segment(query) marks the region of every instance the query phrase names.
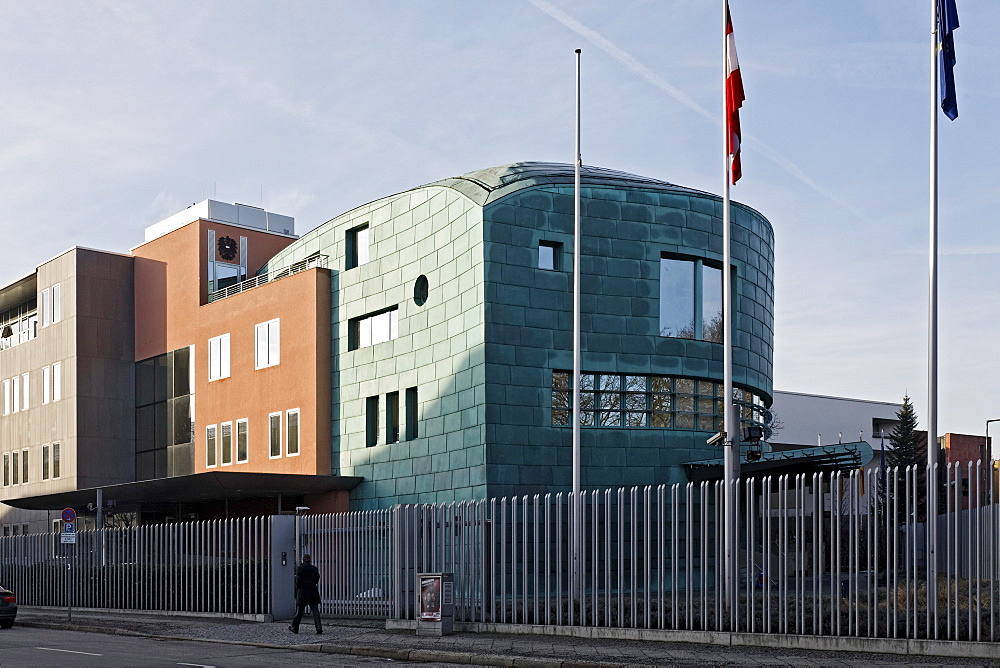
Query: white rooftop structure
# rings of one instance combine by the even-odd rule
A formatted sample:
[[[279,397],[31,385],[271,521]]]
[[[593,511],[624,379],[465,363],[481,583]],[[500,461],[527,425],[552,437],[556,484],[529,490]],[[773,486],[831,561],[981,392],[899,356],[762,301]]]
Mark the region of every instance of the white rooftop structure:
[[[237,203],[233,204],[209,199],[193,204],[186,209],[146,228],[144,242],[148,242],[167,234],[196,220],[201,219],[253,229],[267,231],[287,236],[294,237],[294,218],[270,212],[262,208]]]

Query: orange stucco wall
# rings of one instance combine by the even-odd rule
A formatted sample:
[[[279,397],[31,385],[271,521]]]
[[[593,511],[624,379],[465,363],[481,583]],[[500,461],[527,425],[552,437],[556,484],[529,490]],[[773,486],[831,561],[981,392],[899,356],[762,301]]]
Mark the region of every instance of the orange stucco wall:
[[[189,345],[195,345],[195,472],[206,472],[205,426],[233,422],[233,464],[210,470],[277,473],[326,474],[331,473],[330,409],[330,277],[326,269],[311,269],[209,304],[207,300],[207,230],[215,230],[217,236],[248,237],[248,273],[251,277],[270,257],[293,241],[286,237],[200,220],[135,248],[135,356],[138,361]],[[285,411],[298,408],[300,412],[300,455],[269,459],[268,414],[281,410],[284,441]],[[255,324],[280,318],[280,364],[255,371]],[[230,333],[230,377],[208,382],[208,339]],[[249,457],[246,463],[236,463],[236,420],[248,418]]]

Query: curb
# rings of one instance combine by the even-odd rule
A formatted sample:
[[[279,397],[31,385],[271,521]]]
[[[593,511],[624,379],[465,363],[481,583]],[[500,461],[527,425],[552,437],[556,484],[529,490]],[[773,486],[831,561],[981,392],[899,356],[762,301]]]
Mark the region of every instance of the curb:
[[[17,624],[24,627],[74,631],[177,641],[202,642],[251,647],[331,654],[350,655],[429,663],[446,663],[470,665],[539,668],[624,668],[642,664],[630,664],[539,658],[515,655],[487,655],[456,651],[346,645],[322,643],[287,645],[246,641],[234,641],[210,638],[197,638],[146,633],[135,631],[82,624],[23,621]]]

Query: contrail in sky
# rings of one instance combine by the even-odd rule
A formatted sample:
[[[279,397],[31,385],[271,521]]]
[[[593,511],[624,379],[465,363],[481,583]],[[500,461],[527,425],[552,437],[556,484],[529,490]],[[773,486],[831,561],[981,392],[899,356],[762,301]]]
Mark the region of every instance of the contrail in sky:
[[[587,40],[619,62],[632,72],[656,87],[666,92],[677,101],[717,126],[721,127],[721,120],[718,114],[711,113],[692,98],[641,63],[628,53],[595,31],[585,26],[574,18],[545,0],[527,0],[536,8]],[[742,146],[749,146],[821,195],[859,218],[863,218],[861,213],[835,194],[823,187],[807,175],[790,160],[768,145],[747,135],[745,131]]]

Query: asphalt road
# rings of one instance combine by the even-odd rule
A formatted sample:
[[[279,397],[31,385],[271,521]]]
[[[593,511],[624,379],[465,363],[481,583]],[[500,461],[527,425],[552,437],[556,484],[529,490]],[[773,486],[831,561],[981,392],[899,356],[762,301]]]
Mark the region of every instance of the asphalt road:
[[[274,649],[192,641],[174,641],[135,637],[21,627],[16,625],[10,630],[0,630],[0,666],[219,666],[249,667],[285,664],[300,666],[357,666],[377,664],[399,666],[428,666],[424,663],[399,662],[386,659]]]

